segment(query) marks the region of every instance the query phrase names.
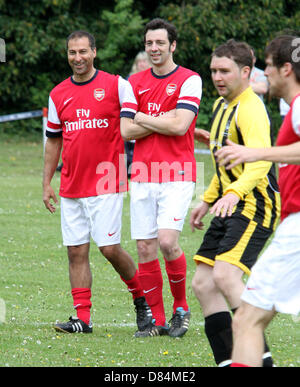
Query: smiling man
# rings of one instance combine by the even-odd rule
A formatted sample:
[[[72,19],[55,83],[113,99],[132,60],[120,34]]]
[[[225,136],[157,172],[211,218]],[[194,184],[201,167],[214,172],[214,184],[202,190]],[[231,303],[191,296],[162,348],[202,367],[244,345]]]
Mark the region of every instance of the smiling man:
[[[138,332],[136,336],[151,336],[168,334],[172,337],[182,337],[189,328],[190,312],[186,297],[186,260],[185,255],[179,244],[179,238],[193,194],[196,176],[196,163],[194,155],[194,132],[202,91],[202,82],[200,76],[195,72],[177,65],[173,58],[177,43],[176,27],[161,19],[154,19],[146,25],[144,36],[145,49],[153,68],[131,76],[129,80],[132,85],[137,101],[131,116],[121,123],[121,132],[125,140],[136,139],[131,174],[131,226],[132,238],[137,240],[140,276],[148,304],[151,308],[154,320],[144,332]],[[163,279],[158,256],[158,248],[163,253],[165,265],[174,302],[170,330],[166,320],[162,293]]]
[[[203,228],[202,218],[209,212],[215,215],[194,258],[197,266],[192,285],[203,311],[205,319],[205,332],[212,348],[216,363],[220,366],[229,366],[231,359],[232,342],[231,313],[229,306],[233,312],[240,306],[240,297],[244,288],[242,277],[244,273],[249,275],[258,255],[273,232],[278,219],[280,208],[280,198],[277,186],[274,166],[266,161],[252,164],[245,163],[230,171],[218,165],[215,158],[215,152],[224,146],[228,138],[237,143],[267,147],[271,146],[270,122],[263,103],[248,84],[252,65],[252,55],[250,47],[246,43],[230,40],[213,51],[211,62],[211,74],[213,83],[221,97],[214,104],[211,124],[210,147],[215,173],[201,203],[191,213],[190,223],[193,230]],[[265,355],[265,364],[273,364],[269,355]]]
[[[78,314],[65,323],[59,323],[54,326],[56,330],[69,333],[81,332],[92,333],[91,310],[91,299],[92,275],[89,262],[90,238],[94,240],[101,252],[119,274],[132,294],[137,313],[138,330],[142,330],[151,320],[151,312],[145,300],[140,283],[137,269],[132,258],[120,245],[123,198],[123,194],[127,188],[127,180],[124,159],[124,144],[120,132],[120,112],[122,103],[136,103],[129,83],[120,77],[98,70],[93,66],[96,53],[95,38],[86,31],[75,31],[67,38],[67,55],[69,64],[73,71],[73,75],[62,82],[51,91],[49,98],[48,126],[46,133],[48,138],[46,143],[43,182],[43,198],[45,206],[52,213],[56,211],[53,202],[58,202],[51,183],[62,150],[63,167],[61,173],[60,195],[61,199],[61,225],[64,244],[67,248],[69,263],[69,274],[74,307]]]

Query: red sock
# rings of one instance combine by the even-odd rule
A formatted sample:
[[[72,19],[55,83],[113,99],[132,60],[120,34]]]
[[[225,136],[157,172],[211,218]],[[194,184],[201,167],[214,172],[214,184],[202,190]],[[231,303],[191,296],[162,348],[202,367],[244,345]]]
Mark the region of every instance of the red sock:
[[[155,320],[155,324],[158,325],[164,326],[166,321],[164,307],[162,292],[163,286],[163,280],[159,260],[158,259],[145,263],[139,264],[140,281],[144,290],[144,294],[147,302],[151,309],[153,317]]]
[[[231,363],[230,367],[235,368],[241,367],[244,368],[250,368],[250,366],[244,364],[238,363]]]
[[[186,268],[187,268],[185,256],[183,252],[180,257],[176,259],[171,261],[165,260],[166,271],[168,276],[171,290],[173,297],[174,297],[173,312],[174,314],[178,307],[182,307],[186,311],[188,311],[188,305],[186,299]]]
[[[140,282],[138,269],[136,272],[134,276],[131,280],[125,280],[125,279],[121,277],[122,281],[127,285],[128,289],[128,290],[132,295],[134,301],[137,298],[144,296],[142,287]]]
[[[91,289],[89,288],[73,288],[71,292],[73,297],[73,305],[77,312],[77,317],[81,320],[87,324],[91,323],[90,322],[90,316],[91,318],[90,310],[92,305],[91,300]]]

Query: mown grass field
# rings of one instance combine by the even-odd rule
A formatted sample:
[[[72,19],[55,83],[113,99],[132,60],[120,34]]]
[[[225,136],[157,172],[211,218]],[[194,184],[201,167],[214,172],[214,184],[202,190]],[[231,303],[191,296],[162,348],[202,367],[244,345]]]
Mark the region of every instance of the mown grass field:
[[[42,189],[41,185],[43,158],[42,143],[15,139],[5,139],[0,137],[0,300],[0,319],[5,319],[5,323],[0,323],[0,367],[23,367],[55,367],[95,366],[106,367],[213,367],[214,363],[212,353],[204,333],[201,309],[191,289],[191,282],[195,267],[192,258],[202,239],[203,232],[191,233],[187,219],[181,238],[181,244],[188,260],[187,294],[192,313],[190,329],[182,339],[173,339],[166,337],[147,339],[135,339],[133,335],[135,331],[135,315],[131,297],[110,264],[105,261],[93,243],[91,249],[91,265],[93,273],[93,305],[92,314],[95,332],[91,335],[66,335],[56,333],[52,327],[56,320],[64,321],[74,313],[71,299],[66,252],[61,240],[59,210],[53,216],[45,210],[42,200]],[[277,317],[267,331],[268,339],[277,366],[300,366],[300,321],[284,315]],[[136,260],[135,242],[130,239],[129,226],[129,194],[124,202],[124,210],[122,244]],[[203,155],[198,159],[204,162],[204,185],[208,184],[212,172],[209,155]],[[164,290],[166,312],[171,317],[172,298],[164,273],[165,285]],[[58,190],[60,177],[58,172],[53,181],[53,186]]]

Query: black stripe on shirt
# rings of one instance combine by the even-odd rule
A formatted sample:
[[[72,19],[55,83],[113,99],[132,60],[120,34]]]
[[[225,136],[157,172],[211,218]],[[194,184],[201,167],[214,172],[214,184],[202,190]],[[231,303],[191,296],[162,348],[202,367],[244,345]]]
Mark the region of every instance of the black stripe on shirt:
[[[189,110],[195,113],[196,116],[198,113],[198,108],[197,108],[194,106],[190,104],[184,103],[179,103],[176,105],[176,109],[184,109]]]
[[[120,117],[122,118],[126,117],[127,118],[134,119],[135,115],[135,113],[133,112],[127,111],[123,111],[120,113]]]
[[[57,138],[62,137],[63,131],[58,131],[54,132],[46,130],[46,137],[51,138]]]

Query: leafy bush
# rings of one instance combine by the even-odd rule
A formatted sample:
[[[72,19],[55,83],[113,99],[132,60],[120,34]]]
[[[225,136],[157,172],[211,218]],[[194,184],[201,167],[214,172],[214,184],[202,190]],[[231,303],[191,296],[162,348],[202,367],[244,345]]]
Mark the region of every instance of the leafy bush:
[[[209,62],[212,50],[221,43],[230,38],[246,41],[255,48],[258,59],[258,66],[264,68],[264,46],[277,32],[286,28],[297,28],[300,24],[300,15],[299,0],[259,0],[254,2],[249,0],[193,0],[189,1],[179,0],[170,1],[166,0],[139,1],[127,0],[108,0],[84,2],[80,0],[9,0],[0,0],[0,37],[4,39],[6,44],[6,63],[0,63],[0,77],[1,81],[0,98],[1,114],[40,109],[48,104],[48,95],[52,87],[70,75],[70,69],[67,63],[65,41],[67,36],[75,29],[86,29],[95,35],[98,48],[96,66],[106,71],[122,74],[126,78],[136,53],[143,49],[143,26],[150,19],[157,16],[165,18],[176,25],[179,33],[178,46],[175,55],[176,62],[200,73],[203,81],[203,100],[199,119],[204,125],[208,123],[211,109],[211,102],[217,96],[210,80]],[[15,126],[25,125],[27,131],[36,130],[35,125],[31,125],[29,120]],[[271,107],[272,112],[276,112],[276,108]],[[4,127],[1,123],[0,130]]]

